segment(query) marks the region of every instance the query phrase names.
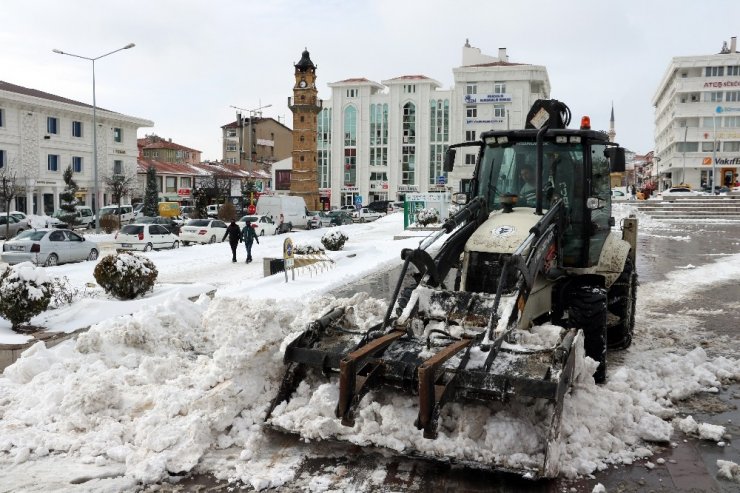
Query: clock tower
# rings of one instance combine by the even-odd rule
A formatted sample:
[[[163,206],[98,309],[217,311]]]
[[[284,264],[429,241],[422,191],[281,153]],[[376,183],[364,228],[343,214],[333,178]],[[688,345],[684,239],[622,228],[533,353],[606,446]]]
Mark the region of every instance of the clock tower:
[[[317,153],[317,116],[322,108],[322,101],[317,99],[316,76],[316,67],[311,60],[308,51],[304,50],[300,60],[295,66],[295,81],[293,89],[294,94],[292,98],[288,97],[288,105],[293,115],[293,143],[291,181],[290,190],[291,195],[302,196],[309,210],[320,210]]]

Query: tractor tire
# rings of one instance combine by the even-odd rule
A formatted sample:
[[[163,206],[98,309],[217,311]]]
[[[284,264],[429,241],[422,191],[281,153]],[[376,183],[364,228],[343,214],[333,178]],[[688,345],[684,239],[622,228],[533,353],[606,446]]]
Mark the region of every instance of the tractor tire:
[[[606,378],[607,332],[606,326],[607,316],[607,290],[602,286],[585,284],[577,286],[574,290],[568,313],[569,322],[572,327],[582,329],[584,334],[584,347],[586,355],[595,360],[599,365],[593,376],[597,383],[603,383]]]
[[[622,272],[609,289],[608,294],[608,312],[618,318],[617,322],[609,325],[607,332],[607,345],[610,350],[621,350],[626,349],[631,345],[635,321],[635,312],[637,283],[637,273],[630,257],[628,257]]]

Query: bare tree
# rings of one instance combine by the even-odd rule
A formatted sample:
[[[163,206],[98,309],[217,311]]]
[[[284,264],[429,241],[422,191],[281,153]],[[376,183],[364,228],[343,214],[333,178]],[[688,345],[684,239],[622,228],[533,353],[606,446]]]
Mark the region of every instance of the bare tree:
[[[6,220],[6,226],[5,237],[9,238],[10,214],[11,204],[15,198],[25,192],[25,188],[17,177],[15,172],[11,171],[9,167],[5,166],[0,169],[0,200],[2,203],[5,210]]]
[[[121,223],[121,199],[125,196],[129,195],[133,187],[136,185],[134,176],[121,174],[113,174],[104,178],[105,189],[111,194],[113,203],[117,205],[118,215],[118,224],[119,230]]]

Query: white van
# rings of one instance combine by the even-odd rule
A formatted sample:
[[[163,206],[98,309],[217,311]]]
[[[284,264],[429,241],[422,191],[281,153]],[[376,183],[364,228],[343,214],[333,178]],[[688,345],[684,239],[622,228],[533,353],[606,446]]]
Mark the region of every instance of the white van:
[[[134,216],[133,206],[129,205],[120,205],[120,211],[118,205],[110,205],[101,208],[98,212],[101,219],[107,215],[118,216],[120,212],[120,217],[121,224],[127,224],[133,222]]]
[[[278,224],[278,233],[290,231],[293,227],[308,228],[308,213],[304,199],[302,197],[283,195],[269,196],[263,195],[259,197],[256,207],[256,216],[264,215],[270,217],[274,222]]]

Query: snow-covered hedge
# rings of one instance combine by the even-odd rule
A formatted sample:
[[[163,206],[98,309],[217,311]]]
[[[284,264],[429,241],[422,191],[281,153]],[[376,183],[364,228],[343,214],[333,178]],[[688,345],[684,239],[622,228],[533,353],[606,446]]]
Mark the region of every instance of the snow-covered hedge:
[[[327,250],[333,251],[337,251],[342,249],[344,245],[348,238],[345,234],[338,230],[334,230],[324,234],[321,239],[321,242]]]
[[[426,208],[417,212],[416,217],[418,225],[425,226],[431,224],[437,223],[439,220],[439,212],[434,208]]]
[[[158,275],[155,265],[148,258],[134,253],[123,252],[115,255],[109,255],[103,258],[94,269],[94,276],[98,284],[108,293],[120,299],[133,299],[144,294],[152,289]]]
[[[24,262],[16,265],[5,267],[0,276],[0,314],[11,322],[13,329],[18,328],[21,324],[26,323],[34,316],[46,310],[52,298],[53,285],[45,270],[28,262]]]
[[[319,254],[324,253],[324,249],[320,247],[316,247],[312,245],[294,244],[294,252],[296,255],[300,255]]]

